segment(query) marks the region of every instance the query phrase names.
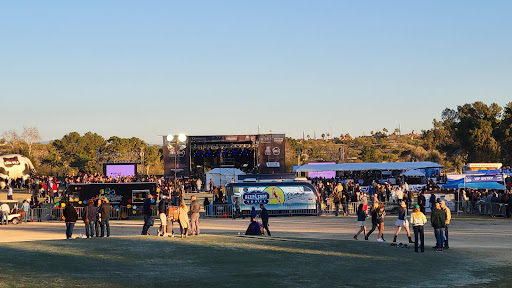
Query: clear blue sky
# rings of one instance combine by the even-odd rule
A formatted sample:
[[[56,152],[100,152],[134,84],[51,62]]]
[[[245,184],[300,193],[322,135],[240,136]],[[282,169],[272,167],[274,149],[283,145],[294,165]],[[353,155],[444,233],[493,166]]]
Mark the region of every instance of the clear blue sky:
[[[1,1],[0,7],[0,94],[2,113],[0,133],[11,128],[21,132],[23,126],[36,126],[44,140],[57,139],[72,131],[82,133],[92,131],[105,136],[138,137],[150,143],[162,143],[158,135],[183,132],[190,135],[209,134],[249,134],[272,131],[298,138],[304,132],[312,136],[323,133],[361,135],[386,128],[391,131],[401,125],[403,132],[432,128],[432,118],[440,118],[442,109],[476,101],[495,102],[502,106],[512,100],[512,16],[512,1],[302,1],[296,0],[244,1]]]

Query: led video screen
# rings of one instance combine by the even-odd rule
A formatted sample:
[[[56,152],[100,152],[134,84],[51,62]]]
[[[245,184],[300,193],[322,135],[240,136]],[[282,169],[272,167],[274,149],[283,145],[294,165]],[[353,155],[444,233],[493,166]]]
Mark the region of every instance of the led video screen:
[[[106,164],[105,167],[105,175],[109,177],[114,177],[114,178],[126,176],[135,176],[136,174],[136,164]]]

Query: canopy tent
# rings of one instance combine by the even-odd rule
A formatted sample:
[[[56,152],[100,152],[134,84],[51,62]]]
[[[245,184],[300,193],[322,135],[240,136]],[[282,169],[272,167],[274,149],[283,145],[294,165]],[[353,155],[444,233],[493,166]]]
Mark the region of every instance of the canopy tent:
[[[212,179],[215,186],[225,186],[226,183],[230,183],[233,177],[236,181],[237,179],[237,175],[244,175],[246,174],[242,171],[238,169],[234,168],[214,168],[206,173],[206,185],[208,188],[208,182],[209,184]]]
[[[392,163],[354,163],[332,164],[318,164],[312,165],[308,164],[300,166],[294,169],[294,172],[326,171],[365,171],[380,170],[384,171],[395,170],[408,170],[415,169],[438,168],[442,168],[443,166],[437,163],[433,162],[394,162]]]
[[[410,169],[412,170],[409,170],[400,174],[400,176],[411,177],[425,177],[425,174],[420,171],[414,169]]]
[[[464,183],[464,179],[460,179],[460,180],[451,181],[446,184],[442,185],[443,190],[444,189],[457,189],[461,188],[482,189],[488,189],[503,190],[505,189],[505,185],[497,182],[478,182]]]

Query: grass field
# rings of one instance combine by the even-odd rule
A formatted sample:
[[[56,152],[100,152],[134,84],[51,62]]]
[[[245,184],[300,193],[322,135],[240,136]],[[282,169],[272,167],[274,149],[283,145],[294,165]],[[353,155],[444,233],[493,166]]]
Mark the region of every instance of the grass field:
[[[185,239],[148,236],[135,236],[66,240],[2,243],[0,247],[1,262],[0,277],[0,287],[142,287],[310,287],[464,287],[507,287],[511,284],[504,277],[510,266],[493,266],[474,256],[465,252],[453,250],[437,253],[427,246],[425,253],[414,253],[412,248],[406,249],[393,247],[386,243],[340,240],[285,237],[257,237],[214,235],[200,235]]]

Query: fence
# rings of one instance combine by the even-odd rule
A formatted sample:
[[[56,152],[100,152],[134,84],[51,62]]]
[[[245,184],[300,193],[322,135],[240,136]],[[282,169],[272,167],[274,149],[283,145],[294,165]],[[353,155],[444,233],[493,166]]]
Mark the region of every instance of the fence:
[[[511,213],[509,205],[504,203],[490,203],[482,201],[476,201],[472,202],[468,201],[461,201],[459,202],[455,202],[455,212],[458,214],[464,213],[472,215],[487,215],[496,217],[508,217]]]
[[[233,204],[219,204],[215,203],[208,206],[204,207],[205,211],[205,216],[215,218],[233,218],[234,216],[238,218],[245,217],[250,217],[251,211],[249,210],[244,210],[237,212]],[[287,216],[310,215],[319,215],[320,210],[318,208],[314,209],[310,209],[304,208],[304,209],[297,205],[282,205],[281,209],[275,210],[268,210],[268,214],[271,216]]]
[[[512,210],[507,204],[501,203],[489,203],[482,201],[471,202],[469,201],[463,201],[459,202],[451,202],[450,208],[454,214],[487,215],[495,217],[506,217],[511,214]],[[285,205],[279,210],[268,210],[270,216],[276,216],[318,215],[322,213],[328,214],[335,213],[336,208],[332,201],[327,201],[327,204],[322,203],[321,209],[300,209],[300,207],[295,207],[291,205]],[[250,217],[250,210],[244,210],[237,213],[233,205],[229,204],[211,204],[208,206],[204,207],[206,217],[219,218],[231,218],[235,215],[237,217]],[[57,208],[34,208],[30,210],[28,219],[36,222],[62,219],[63,209]],[[128,208],[125,206],[117,209],[112,209],[110,219],[124,219],[143,218],[143,213],[142,209],[132,208]],[[398,214],[398,203],[390,202],[385,202],[385,211],[389,214]],[[346,207],[348,214],[355,215],[357,208],[361,202],[349,202]],[[157,205],[152,205],[152,217],[158,216],[158,209]],[[82,219],[85,207],[76,207],[80,219]],[[343,205],[339,204],[339,213],[343,213]],[[368,210],[372,206],[372,202],[368,202]]]

